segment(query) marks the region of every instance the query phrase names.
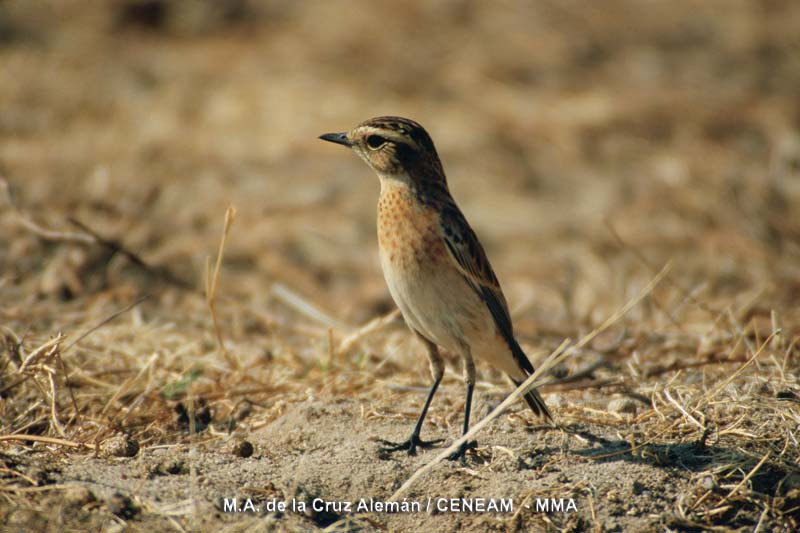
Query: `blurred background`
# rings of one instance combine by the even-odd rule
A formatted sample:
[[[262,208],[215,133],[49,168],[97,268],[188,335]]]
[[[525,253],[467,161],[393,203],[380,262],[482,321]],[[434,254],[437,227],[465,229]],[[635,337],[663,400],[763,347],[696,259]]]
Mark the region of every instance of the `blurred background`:
[[[672,317],[655,313],[656,327],[694,327],[688,296],[766,317],[773,307],[791,313],[800,294],[800,30],[800,3],[792,0],[509,1],[299,2],[243,0],[118,0],[103,2],[6,0],[0,3],[0,171],[14,199],[0,210],[0,320],[44,333],[74,322],[96,302],[122,302],[153,287],[122,254],[42,237],[20,221],[22,217],[52,231],[85,233],[78,223],[201,288],[205,258],[216,255],[225,208],[234,204],[238,213],[227,244],[220,292],[257,309],[274,309],[276,283],[311,302],[336,323],[357,325],[393,309],[379,269],[375,233],[376,177],[353,155],[316,139],[320,133],[347,130],[364,119],[388,113],[420,121],[435,139],[453,192],[486,247],[526,339],[551,332],[558,338],[597,323],[643,286],[667,260],[673,259],[672,279],[681,290],[662,295],[659,306],[671,309]],[[187,309],[168,298],[149,312],[178,320]]]

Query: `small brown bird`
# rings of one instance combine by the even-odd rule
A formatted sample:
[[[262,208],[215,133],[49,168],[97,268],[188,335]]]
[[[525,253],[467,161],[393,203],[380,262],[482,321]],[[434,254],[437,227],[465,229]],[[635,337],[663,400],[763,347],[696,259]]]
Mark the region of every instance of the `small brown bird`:
[[[378,205],[378,231],[380,260],[387,285],[407,324],[426,346],[434,381],[410,438],[406,442],[392,445],[390,451],[405,449],[412,456],[418,447],[428,447],[438,441],[427,442],[420,439],[420,431],[430,404],[444,374],[444,365],[437,346],[461,355],[466,386],[466,397],[463,432],[468,432],[475,377],[474,355],[505,372],[517,385],[535,370],[515,339],[506,300],[482,246],[450,194],[442,165],[430,136],[417,122],[399,117],[379,117],[365,121],[348,132],[323,134],[321,139],[349,147],[375,171],[380,179],[381,189]],[[553,419],[538,391],[531,390],[523,397],[535,415]],[[462,457],[474,443],[464,444],[452,458]]]

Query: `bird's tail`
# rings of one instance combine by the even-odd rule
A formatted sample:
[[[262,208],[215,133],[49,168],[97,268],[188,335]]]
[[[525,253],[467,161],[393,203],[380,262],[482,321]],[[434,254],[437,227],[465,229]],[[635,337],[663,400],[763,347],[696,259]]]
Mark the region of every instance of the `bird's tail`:
[[[536,389],[530,389],[523,397],[530,408],[535,415],[548,421],[554,424],[555,423],[552,415],[546,405],[543,399]],[[535,371],[533,366],[517,342],[512,337],[512,342],[509,342],[512,354],[515,359],[524,373],[529,376]],[[512,377],[512,381],[518,386],[525,380],[518,380]]]
[[[530,389],[523,397],[523,398],[530,408],[533,413],[537,416],[545,419],[551,422],[554,422],[553,417],[540,394],[536,389]],[[521,381],[513,380],[516,385],[518,386],[523,382]]]

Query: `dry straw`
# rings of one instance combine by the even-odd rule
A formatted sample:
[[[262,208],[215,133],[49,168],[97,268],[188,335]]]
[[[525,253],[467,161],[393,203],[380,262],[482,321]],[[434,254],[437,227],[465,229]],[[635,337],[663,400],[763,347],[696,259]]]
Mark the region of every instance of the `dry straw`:
[[[229,206],[226,210],[224,220],[223,232],[220,241],[219,248],[213,272],[213,275],[210,270],[210,257],[206,259],[205,282],[205,290],[206,300],[212,319],[214,329],[219,349],[231,366],[235,369],[239,369],[239,363],[237,359],[226,350],[219,324],[216,309],[216,295],[219,282],[226,241],[228,236],[236,214],[236,210],[234,206]]]

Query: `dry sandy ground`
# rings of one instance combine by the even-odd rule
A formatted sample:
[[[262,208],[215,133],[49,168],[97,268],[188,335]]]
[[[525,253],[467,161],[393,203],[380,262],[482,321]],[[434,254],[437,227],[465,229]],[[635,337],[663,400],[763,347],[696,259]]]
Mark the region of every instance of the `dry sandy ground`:
[[[800,5],[794,0],[406,2],[119,0],[106,2],[5,0],[0,6],[0,524],[8,531],[328,530],[607,531],[689,530],[796,531],[800,526],[800,356]],[[548,372],[542,392],[560,427],[542,426],[518,403],[478,433],[478,448],[463,462],[431,462],[458,435],[464,399],[460,370],[453,355],[422,435],[444,441],[414,457],[382,453],[378,439],[403,440],[410,431],[431,380],[423,353],[396,315],[378,266],[375,233],[377,181],[356,157],[315,138],[379,114],[405,115],[424,123],[438,145],[453,193],[482,240],[506,292],[519,340],[537,367],[567,338],[574,349]],[[513,390],[498,372],[481,365],[473,423],[485,416]],[[235,205],[213,297],[221,347],[206,296],[206,270],[213,271],[228,206]],[[576,344],[644,290],[667,263],[669,272],[627,313],[583,345]],[[399,494],[400,512],[376,510],[422,467],[427,469]],[[499,508],[457,511],[464,504]]]

